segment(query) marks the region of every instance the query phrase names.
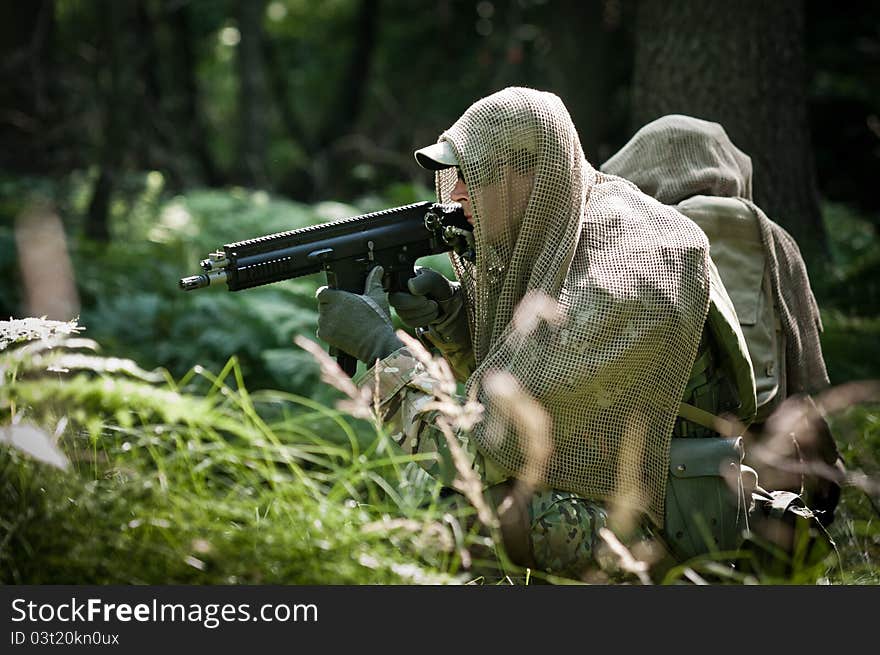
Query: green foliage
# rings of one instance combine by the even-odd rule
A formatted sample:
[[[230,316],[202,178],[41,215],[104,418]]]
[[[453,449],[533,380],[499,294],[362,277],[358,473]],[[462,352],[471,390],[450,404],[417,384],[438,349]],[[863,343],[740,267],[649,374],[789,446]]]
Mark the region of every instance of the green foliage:
[[[826,203],[823,208],[823,215],[829,238],[831,259],[815,281],[816,291],[823,307],[833,307],[851,314],[863,316],[880,315],[880,238],[876,225],[865,216],[858,213],[848,206],[835,203]]]
[[[826,203],[823,207],[823,216],[828,234],[831,258],[822,269],[811,270],[811,282],[820,307],[824,331],[821,336],[823,351],[832,383],[837,384],[851,380],[880,378],[880,279],[880,237],[871,221],[847,206],[835,203]]]
[[[462,581],[458,550],[468,544],[465,531],[453,528],[463,513],[442,506],[432,485],[417,487],[399,452],[381,432],[305,398],[285,393],[250,394],[243,385],[241,369],[233,358],[218,376],[196,369],[181,380],[146,372],[129,361],[127,366],[96,356],[72,369],[85,344],[81,340],[54,347],[43,341],[0,352],[3,385],[0,391],[0,410],[16,424],[49,425],[73,466],[67,472],[50,467],[13,448],[0,446],[0,583],[187,584],[439,583]]]
[[[852,407],[831,417],[830,423],[847,466],[861,484],[872,483],[873,487],[866,491],[863,486],[851,485],[844,487],[839,511],[832,528],[832,535],[841,548],[842,561],[839,581],[848,584],[880,584],[880,568],[877,563],[880,559],[880,486],[877,481],[880,468],[880,406],[876,403]]]
[[[848,315],[838,310],[823,310],[821,314],[824,330],[821,336],[822,346],[830,379],[834,385],[852,380],[875,379],[880,377],[880,317],[868,318]]]
[[[163,370],[146,371],[132,361],[89,354],[98,344],[76,336],[76,325],[27,319],[8,331],[15,346],[0,352],[0,414],[11,418],[11,428],[33,425],[52,433],[70,465],[56,469],[13,446],[0,444],[0,583],[248,584],[409,583],[465,582],[482,569],[462,569],[463,550],[486,543],[463,528],[472,510],[445,504],[438,491],[375,425],[349,418],[312,399],[281,391],[248,392],[234,357],[216,376],[199,366],[177,380]],[[877,584],[880,531],[876,518],[877,502],[855,487],[847,488],[832,531],[836,552],[808,556],[806,550],[788,558],[769,549],[755,569],[755,552],[741,554],[742,566],[731,570],[718,561],[720,554],[689,561],[668,571],[662,583],[707,582],[734,584]],[[858,407],[830,418],[852,472],[876,470],[880,446],[880,407]],[[547,576],[552,583],[572,582]]]
[[[217,288],[186,294],[178,288],[177,279],[198,271],[198,261],[225,243],[320,222],[317,214],[308,207],[269,198],[265,193],[234,189],[228,192],[197,191],[144,207],[149,202],[139,197],[121,212],[113,227],[128,233],[105,247],[80,241],[73,255],[83,306],[81,322],[112,353],[124,353],[149,366],[164,366],[178,376],[196,363],[216,371],[235,353],[249,382],[258,387],[304,389],[315,382],[317,371],[313,363],[293,352],[292,339],[297,334],[314,335],[315,312],[313,294],[320,281],[317,276],[233,294]]]

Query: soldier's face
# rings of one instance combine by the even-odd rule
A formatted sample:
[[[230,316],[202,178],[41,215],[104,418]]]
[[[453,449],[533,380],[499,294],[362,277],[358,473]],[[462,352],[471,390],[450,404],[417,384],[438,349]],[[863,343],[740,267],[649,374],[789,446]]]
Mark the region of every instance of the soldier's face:
[[[534,172],[519,173],[506,166],[502,177],[470,190],[460,176],[451,193],[451,200],[459,202],[463,205],[466,218],[471,225],[475,225],[475,202],[480,214],[480,229],[484,243],[498,247],[516,240],[518,232],[534,188]]]
[[[466,219],[470,225],[474,226],[473,211],[471,204],[468,187],[465,183],[460,170],[458,172],[458,178],[454,187],[451,193],[450,199],[461,204]]]

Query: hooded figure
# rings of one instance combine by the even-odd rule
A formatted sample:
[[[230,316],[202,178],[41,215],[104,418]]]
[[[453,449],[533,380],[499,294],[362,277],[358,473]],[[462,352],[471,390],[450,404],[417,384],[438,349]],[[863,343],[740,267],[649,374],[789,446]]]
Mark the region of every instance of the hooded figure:
[[[439,202],[461,201],[474,228],[475,260],[451,255],[466,318],[464,334],[470,354],[466,386],[486,406],[486,415],[465,438],[487,486],[507,479],[527,480],[538,489],[527,517],[532,527],[531,548],[540,566],[566,550],[590,549],[590,534],[573,546],[570,538],[608,506],[630,509],[646,526],[663,528],[673,431],[710,314],[710,297],[726,296],[711,262],[707,237],[689,218],[648,196],[627,180],[597,172],[584,157],[576,128],[560,98],[550,93],[514,86],[477,101],[435,143],[415,153],[420,164],[436,171],[436,189]],[[415,449],[426,440],[417,418],[428,403],[405,398],[430,389],[405,349],[388,342],[382,349],[364,349],[368,363],[385,358],[362,378],[365,384],[378,380],[377,397],[402,420],[400,444]],[[496,411],[497,380],[506,380],[530,396],[545,411],[546,455],[538,457],[524,438],[533,430],[525,414]],[[381,293],[368,282],[368,299],[333,313],[320,309],[319,334],[335,322],[356,322],[362,334]],[[751,402],[741,403],[750,419],[754,409],[754,379],[749,377]],[[339,329],[330,344],[353,353]],[[343,293],[330,290],[318,294],[334,300]],[[539,558],[536,551],[545,546],[548,556]],[[551,535],[548,522],[559,526]]]
[[[453,265],[467,300],[476,369],[467,381],[469,390],[479,386],[488,371],[507,371],[547,410],[552,424],[551,455],[544,463],[530,460],[516,437],[522,430],[492,430],[488,421],[473,433],[481,451],[513,477],[528,473],[550,487],[572,491],[588,497],[633,505],[661,526],[672,429],[697,350],[709,303],[708,243],[699,228],[678,213],[644,195],[630,183],[598,173],[585,158],[575,126],[561,100],[553,94],[524,88],[508,88],[474,103],[439,139],[450,146],[470,193],[477,255],[475,263],[453,256]],[[555,315],[524,333],[513,319],[518,304],[531,293],[555,300]],[[449,202],[457,178],[455,169],[445,168],[436,174],[438,201]]]
[[[830,475],[798,472],[798,467],[821,462],[842,472],[842,462],[826,423],[805,396],[802,400],[812,425],[797,436],[797,444],[792,443],[790,426],[772,440],[760,435],[762,425],[787,396],[818,392],[829,385],[819,337],[822,327],[817,304],[811,289],[805,264],[795,240],[752,201],[752,167],[750,158],[734,145],[720,124],[682,115],[667,115],[642,127],[623,148],[602,165],[601,170],[633,181],[641,190],[693,219],[710,236],[711,252],[735,306],[747,340],[756,378],[758,410],[752,432],[746,435],[746,452],[756,456],[746,460],[759,471],[760,480],[767,488],[805,493],[808,504],[818,510],[822,523],[831,523],[839,495],[839,487],[833,480],[837,472],[828,468]],[[758,457],[760,442],[769,451]],[[789,460],[776,467],[773,459]],[[771,422],[766,433],[777,432]]]
[[[738,199],[731,207],[747,206],[746,213],[756,216],[774,300],[782,323],[785,341],[785,393],[812,393],[827,387],[829,383],[819,338],[822,327],[818,307],[811,290],[805,265],[796,242],[784,229],[770,219],[752,200],[752,160],[733,144],[721,125],[683,115],[667,115],[642,127],[622,149],[602,165],[601,171],[629,179],[647,194],[668,205],[677,205],[696,196],[705,196]],[[682,205],[681,209],[688,215],[688,205]]]

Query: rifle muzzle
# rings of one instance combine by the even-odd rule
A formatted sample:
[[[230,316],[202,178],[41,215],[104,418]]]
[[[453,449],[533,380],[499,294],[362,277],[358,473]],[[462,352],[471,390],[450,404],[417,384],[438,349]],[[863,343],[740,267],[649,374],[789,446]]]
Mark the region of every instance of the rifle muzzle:
[[[226,282],[227,274],[225,270],[218,270],[209,272],[204,274],[200,274],[186,277],[179,280],[179,285],[181,289],[188,291],[206,287],[223,282]]]

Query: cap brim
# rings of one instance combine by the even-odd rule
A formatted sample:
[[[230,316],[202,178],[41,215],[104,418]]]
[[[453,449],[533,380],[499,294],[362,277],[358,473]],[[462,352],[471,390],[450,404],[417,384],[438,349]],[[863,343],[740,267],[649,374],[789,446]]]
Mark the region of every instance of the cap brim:
[[[448,141],[441,141],[415,151],[414,156],[419,165],[426,169],[435,171],[456,166],[458,166],[458,161],[452,147]]]

